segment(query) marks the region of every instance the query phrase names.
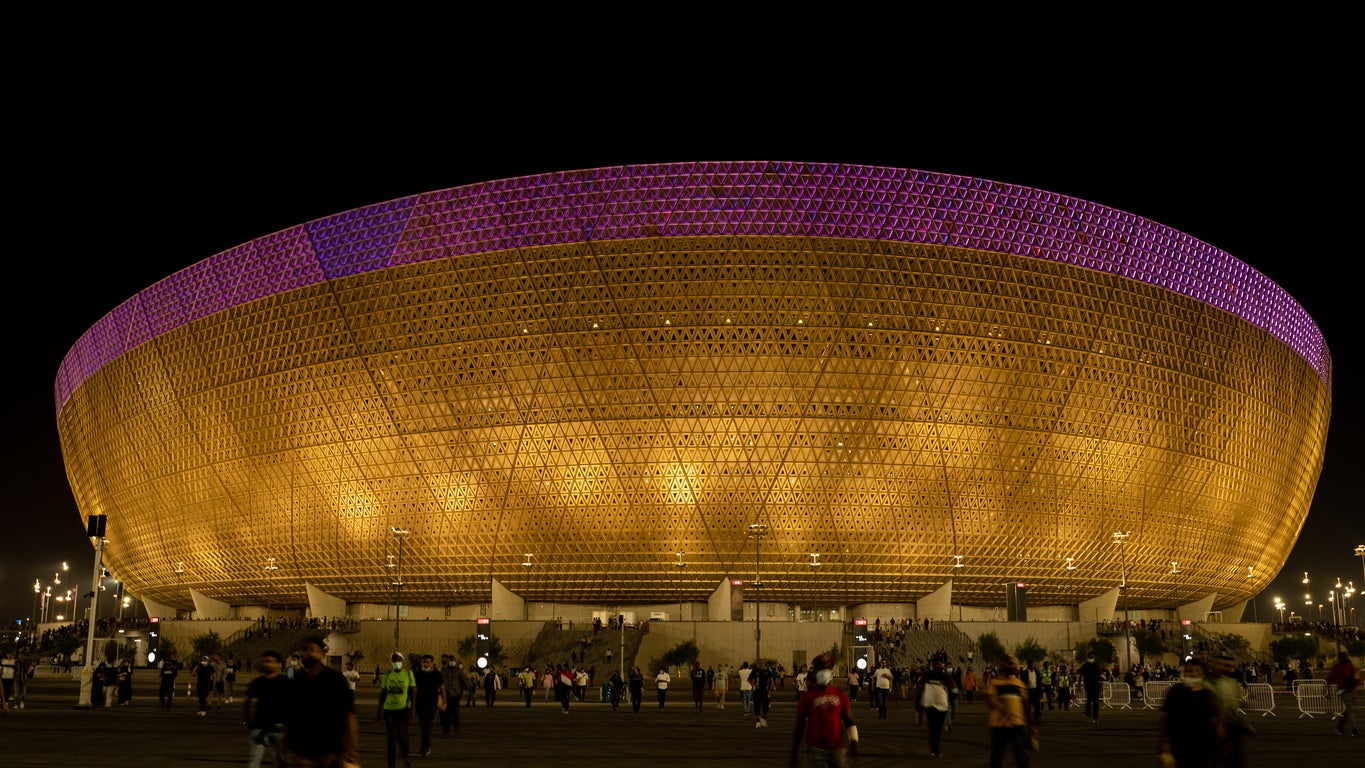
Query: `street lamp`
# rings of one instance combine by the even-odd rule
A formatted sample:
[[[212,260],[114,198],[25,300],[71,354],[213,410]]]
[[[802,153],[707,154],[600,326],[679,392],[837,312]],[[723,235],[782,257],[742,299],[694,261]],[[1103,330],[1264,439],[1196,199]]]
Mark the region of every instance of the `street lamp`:
[[[268,630],[269,622],[269,598],[273,590],[274,572],[278,570],[276,563],[276,558],[272,556],[267,558],[267,564],[264,569],[267,574],[269,582],[268,591],[265,609],[265,626]]]
[[[1363,583],[1365,583],[1365,544],[1361,544],[1354,548],[1354,554],[1360,557],[1362,562],[1362,567]]]
[[[684,595],[682,574],[686,564],[683,559],[685,552],[679,551],[675,553],[676,559],[675,566],[678,570],[679,578],[679,621],[683,621],[684,603]]]
[[[396,578],[393,584],[395,588],[395,615],[394,638],[394,650],[398,651],[399,647],[401,612],[401,589],[403,585],[402,576],[402,563],[403,545],[410,532],[406,528],[391,527],[391,533],[398,543],[398,553]]]
[[[1281,599],[1278,595],[1274,599],[1274,608],[1280,613],[1280,624],[1284,624],[1284,613],[1286,605]]]
[[[1112,541],[1120,546],[1121,561],[1121,581],[1120,588],[1124,603],[1124,640],[1126,668],[1131,670],[1131,649],[1129,639],[1129,623],[1130,617],[1128,595],[1128,586],[1126,582],[1126,556],[1125,552],[1128,539],[1131,535],[1131,531],[1116,531],[1112,533]]]
[[[761,660],[761,602],[760,557],[760,540],[768,533],[769,525],[760,523],[749,524],[747,535],[755,540],[755,578],[754,582],[755,592],[756,619],[755,630],[755,664]]]

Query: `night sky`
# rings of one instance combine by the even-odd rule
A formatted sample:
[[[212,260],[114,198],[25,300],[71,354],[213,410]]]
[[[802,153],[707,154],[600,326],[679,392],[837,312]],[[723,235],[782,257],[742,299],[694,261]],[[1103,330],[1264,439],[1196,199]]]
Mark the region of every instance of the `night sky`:
[[[965,88],[943,98],[901,98],[899,86],[861,95],[858,84],[778,82],[765,93],[636,94],[629,103],[540,85],[476,98],[450,83],[415,83],[385,104],[357,83],[323,84],[305,98],[282,83],[234,83],[222,70],[191,95],[151,82],[132,85],[104,72],[59,94],[23,87],[21,159],[11,159],[11,191],[23,200],[10,206],[7,408],[3,553],[0,557],[0,618],[8,622],[32,614],[34,579],[48,581],[64,559],[86,592],[94,558],[65,476],[57,435],[53,385],[61,359],[83,332],[114,307],[167,275],[232,246],[314,218],[410,194],[510,176],[611,165],[702,160],[791,160],[896,166],[990,178],[1089,200],[1155,220],[1221,248],[1272,278],[1302,304],[1324,332],[1334,363],[1333,410],[1325,463],[1310,516],[1281,574],[1257,602],[1256,616],[1268,621],[1276,594],[1303,613],[1303,572],[1308,570],[1316,603],[1329,579],[1365,581],[1354,547],[1365,542],[1358,487],[1351,479],[1362,460],[1359,214],[1359,150],[1350,98],[1325,99],[1282,73],[1271,82],[1209,66],[1150,84],[1120,78],[1107,87],[1005,96]]]

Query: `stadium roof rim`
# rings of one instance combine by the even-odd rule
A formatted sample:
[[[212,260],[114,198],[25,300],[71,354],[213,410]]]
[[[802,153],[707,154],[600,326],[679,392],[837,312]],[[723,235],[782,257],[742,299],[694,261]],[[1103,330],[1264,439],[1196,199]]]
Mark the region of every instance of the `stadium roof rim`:
[[[1331,358],[1320,329],[1299,303],[1265,275],[1220,249],[1157,222],[1085,200],[993,180],[914,169],[789,161],[719,161],[617,166],[516,177],[421,193],[346,211],[266,235],[190,265],[124,301],[83,334],[63,360],[54,386],[58,413],[70,394],[105,364],[168,331],[229,308],[316,283],[400,265],[498,250],[607,240],[701,236],[761,236],[865,239],[996,252],[1070,264],[1151,284],[1219,308],[1262,329],[1294,350],[1331,386]]]

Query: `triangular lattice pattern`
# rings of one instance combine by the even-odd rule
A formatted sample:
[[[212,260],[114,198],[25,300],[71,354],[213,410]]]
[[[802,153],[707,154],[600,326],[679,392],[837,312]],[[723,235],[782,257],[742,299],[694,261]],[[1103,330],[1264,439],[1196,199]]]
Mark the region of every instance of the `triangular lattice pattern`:
[[[1027,579],[1034,603],[1074,602],[1112,588],[1126,566],[1133,607],[1168,606],[1213,591],[1231,601],[1254,593],[1280,569],[1307,512],[1322,460],[1330,402],[1330,364],[1311,321],[1259,298],[1224,308],[1198,295],[1209,287],[1160,285],[1153,264],[1216,264],[1244,285],[1260,285],[1254,272],[1185,237],[1083,203],[981,182],[884,169],[831,172],[772,163],[588,171],[551,178],[554,196],[521,179],[417,196],[278,233],[174,275],[112,313],[68,357],[58,381],[59,425],[71,484],[83,513],[110,513],[109,562],[134,593],[185,606],[190,587],[236,604],[257,604],[279,589],[303,603],[303,581],[356,602],[391,598],[392,525],[412,530],[403,554],[404,601],[440,604],[486,600],[491,577],[529,600],[611,604],[704,599],[722,579],[754,576],[751,522],[770,525],[760,559],[765,596],[808,606],[917,599],[952,578],[956,602],[1000,604],[1005,580]],[[1004,243],[986,221],[1044,221],[1059,231],[1088,213],[1092,240],[1151,235],[1143,275],[1104,268],[1122,257],[1071,255],[1041,224]],[[1295,346],[1275,331],[1291,320],[1309,342]],[[1111,531],[1133,530],[1122,567]],[[1041,198],[1054,210],[1014,215],[988,206],[1038,207]]]

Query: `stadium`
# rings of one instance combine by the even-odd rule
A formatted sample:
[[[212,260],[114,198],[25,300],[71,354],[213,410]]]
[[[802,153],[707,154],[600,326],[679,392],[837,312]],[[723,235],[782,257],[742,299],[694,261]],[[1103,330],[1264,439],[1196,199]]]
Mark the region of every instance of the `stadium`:
[[[1331,408],[1331,358],[1318,327],[1297,301],[1255,269],[1213,246],[1144,218],[1083,200],[990,180],[900,168],[769,161],[681,163],[565,171],[421,193],[297,225],[200,260],[124,301],[82,336],[62,362],[55,386],[58,431],[69,482],[82,516],[107,515],[106,565],[153,614],[252,617],[271,610],[382,619],[397,602],[406,616],[503,615],[521,620],[628,610],[720,621],[753,618],[757,599],[794,618],[876,614],[957,619],[998,617],[1013,584],[1026,584],[1030,611],[1064,620],[1112,617],[1120,584],[1133,610],[1236,610],[1276,576],[1304,523],[1322,465]]]

